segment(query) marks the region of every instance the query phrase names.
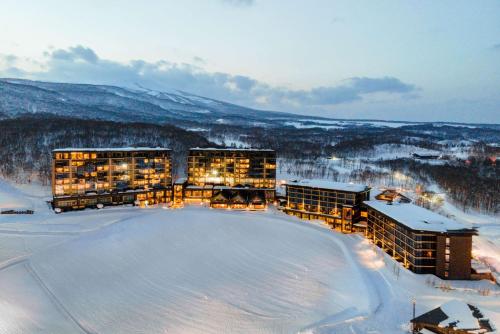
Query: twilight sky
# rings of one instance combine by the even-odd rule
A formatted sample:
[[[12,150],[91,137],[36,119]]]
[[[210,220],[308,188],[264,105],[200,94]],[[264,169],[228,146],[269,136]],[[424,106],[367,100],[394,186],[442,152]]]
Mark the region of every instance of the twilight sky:
[[[112,1],[2,0],[0,4],[0,77],[16,77],[52,81],[110,84],[131,87],[141,86],[159,90],[181,90],[255,108],[338,118],[360,118],[402,120],[500,123],[500,0],[467,1],[455,0],[380,0],[376,1],[328,0],[178,0]]]

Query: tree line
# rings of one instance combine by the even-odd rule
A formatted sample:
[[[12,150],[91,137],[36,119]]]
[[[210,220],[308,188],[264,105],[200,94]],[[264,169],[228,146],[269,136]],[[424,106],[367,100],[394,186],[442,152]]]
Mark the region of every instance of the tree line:
[[[24,116],[19,118],[3,120],[0,121],[0,175],[23,182],[38,178],[43,184],[49,184],[51,172],[51,151],[56,148],[73,147],[128,147],[132,146],[153,147],[166,147],[172,149],[173,173],[182,175],[187,152],[190,147],[200,147],[213,146],[208,140],[196,133],[187,131],[171,125],[158,125],[143,123],[128,123],[56,117],[42,117]]]

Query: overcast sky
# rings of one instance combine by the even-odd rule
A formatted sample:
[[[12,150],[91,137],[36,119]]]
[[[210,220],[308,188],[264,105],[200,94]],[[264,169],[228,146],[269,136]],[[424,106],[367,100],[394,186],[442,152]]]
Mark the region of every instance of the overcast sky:
[[[364,1],[310,0],[252,0],[112,1],[0,0],[0,77],[17,77],[53,81],[112,84],[130,87],[142,86],[159,90],[181,90],[255,108],[341,118],[370,118],[377,119],[500,123],[500,0],[467,1],[423,0]]]

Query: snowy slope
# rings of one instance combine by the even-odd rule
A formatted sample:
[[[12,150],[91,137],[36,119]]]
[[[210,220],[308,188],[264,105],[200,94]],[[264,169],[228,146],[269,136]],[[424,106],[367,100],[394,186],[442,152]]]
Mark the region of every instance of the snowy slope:
[[[262,213],[221,212],[202,208],[190,208],[183,210],[143,210],[141,215],[81,236],[31,255],[25,274],[33,276],[43,290],[47,290],[47,298],[63,309],[62,313],[85,331],[102,333],[110,331],[123,333],[154,332],[185,333],[242,333],[258,331],[264,333],[289,333],[348,309],[366,312],[370,303],[359,288],[365,283],[350,257],[329,231],[291,222],[285,217]],[[19,284],[15,291],[34,289],[31,281]],[[0,281],[9,279],[0,272]],[[4,290],[0,295],[11,294]],[[20,303],[29,303],[24,299]]]
[[[334,130],[349,128],[399,128],[405,126],[423,125],[426,123],[371,120],[353,120],[333,119],[281,112],[254,109],[181,91],[159,91],[140,86],[129,88],[105,85],[77,84],[45,82],[18,79],[0,78],[0,119],[14,117],[24,114],[55,114],[60,116],[97,119],[128,122],[135,121],[153,123],[164,122],[172,124],[187,123],[226,124],[250,127],[255,126],[286,126],[301,129],[320,128]],[[474,128],[483,125],[474,125],[437,122],[433,124],[440,126],[450,126]]]
[[[0,333],[326,333],[380,333],[389,334],[403,333],[411,314],[411,298],[417,298],[417,314],[422,313],[451,299],[457,299],[478,305],[489,311],[496,324],[500,319],[500,289],[486,281],[476,282],[447,281],[452,290],[438,289],[444,282],[432,275],[416,275],[404,269],[380,250],[358,235],[344,235],[327,229],[324,225],[299,220],[271,209],[265,212],[224,211],[194,206],[176,210],[153,208],[116,207],[55,215],[35,197],[36,214],[28,216],[0,216]],[[44,191],[21,191],[3,186],[0,192],[13,192],[19,198]],[[479,288],[492,290],[488,296],[480,295]]]
[[[111,86],[82,84],[54,83],[15,79],[0,79],[0,118],[14,117],[20,114],[36,114],[47,113],[70,117],[88,118],[119,121],[138,121],[149,122],[200,121],[200,117],[209,123],[215,123],[219,119],[223,119],[233,124],[250,124],[256,121],[261,121],[265,123],[273,123],[272,117],[296,118],[291,114],[276,112],[256,110],[183,92],[159,92],[140,87],[134,89]]]

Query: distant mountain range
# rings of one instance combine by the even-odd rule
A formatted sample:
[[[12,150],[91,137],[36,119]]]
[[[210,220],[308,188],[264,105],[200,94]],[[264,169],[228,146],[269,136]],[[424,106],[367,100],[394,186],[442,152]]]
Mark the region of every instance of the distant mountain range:
[[[13,118],[25,114],[35,114],[39,115],[52,114],[60,116],[128,122],[165,123],[187,127],[199,125],[222,124],[244,126],[284,126],[300,128],[312,128],[316,127],[330,129],[358,126],[397,127],[408,125],[423,124],[416,122],[403,122],[368,120],[344,120],[314,117],[282,112],[257,110],[180,91],[173,92],[162,92],[140,87],[133,89],[104,85],[54,83],[7,78],[0,80],[0,119]],[[433,123],[433,124],[466,126],[466,124],[448,123]]]
[[[276,119],[288,119],[298,117],[292,114],[256,110],[183,92],[170,93],[138,88],[134,90],[114,86],[81,84],[53,83],[15,79],[0,79],[0,118],[10,118],[22,114],[35,114],[48,113],[62,116],[120,121],[133,121],[153,123],[184,121],[192,121],[196,122],[250,124],[256,122],[262,122],[267,123]]]

